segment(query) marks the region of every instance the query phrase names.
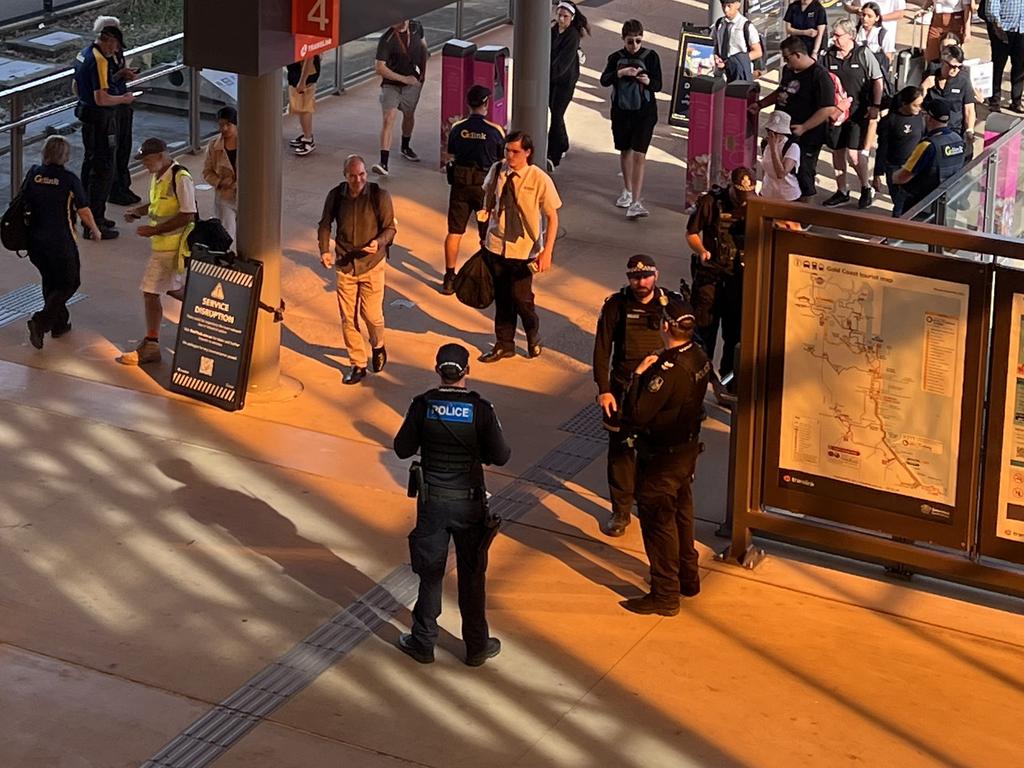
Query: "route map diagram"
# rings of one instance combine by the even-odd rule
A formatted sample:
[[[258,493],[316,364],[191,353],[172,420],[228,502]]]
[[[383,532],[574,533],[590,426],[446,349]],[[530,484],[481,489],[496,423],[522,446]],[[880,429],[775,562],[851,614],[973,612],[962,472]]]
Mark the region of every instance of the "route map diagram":
[[[958,283],[792,254],[788,276],[779,463],[780,469],[846,482],[952,507],[955,500],[969,287]]]

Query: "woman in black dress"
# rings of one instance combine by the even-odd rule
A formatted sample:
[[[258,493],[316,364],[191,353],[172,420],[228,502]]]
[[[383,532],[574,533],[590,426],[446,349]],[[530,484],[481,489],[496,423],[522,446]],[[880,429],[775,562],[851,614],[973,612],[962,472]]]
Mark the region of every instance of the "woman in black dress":
[[[556,19],[551,28],[551,60],[549,102],[551,117],[547,149],[548,169],[551,170],[559,165],[562,157],[570,148],[564,117],[580,74],[580,45],[582,37],[589,35],[589,25],[585,17],[571,1],[563,0],[556,6]]]

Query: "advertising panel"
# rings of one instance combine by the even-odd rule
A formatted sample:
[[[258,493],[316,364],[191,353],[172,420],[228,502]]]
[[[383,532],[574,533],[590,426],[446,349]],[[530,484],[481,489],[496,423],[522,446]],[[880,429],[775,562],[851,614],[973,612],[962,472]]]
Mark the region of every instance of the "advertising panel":
[[[716,71],[713,50],[713,44],[709,28],[684,24],[681,30],[672,99],[668,120],[670,125],[685,126],[689,121],[690,100],[693,78],[699,75],[713,75]]]

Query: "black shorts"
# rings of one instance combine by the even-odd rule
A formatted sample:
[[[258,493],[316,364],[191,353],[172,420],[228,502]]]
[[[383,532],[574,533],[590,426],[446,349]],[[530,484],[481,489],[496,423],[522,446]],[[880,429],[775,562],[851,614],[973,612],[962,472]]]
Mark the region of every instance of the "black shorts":
[[[484,207],[485,193],[482,186],[471,186],[456,184],[451,186],[450,191],[448,214],[448,234],[465,234],[470,216]]]
[[[835,150],[849,149],[856,150],[862,150],[866,138],[869,121],[866,112],[851,115],[850,119],[839,126],[829,128],[826,143],[829,148]]]
[[[612,130],[615,149],[621,153],[630,150],[641,153],[646,153],[650,145],[657,122],[657,110],[644,110],[636,112],[625,112],[616,110],[612,112],[611,117]]]

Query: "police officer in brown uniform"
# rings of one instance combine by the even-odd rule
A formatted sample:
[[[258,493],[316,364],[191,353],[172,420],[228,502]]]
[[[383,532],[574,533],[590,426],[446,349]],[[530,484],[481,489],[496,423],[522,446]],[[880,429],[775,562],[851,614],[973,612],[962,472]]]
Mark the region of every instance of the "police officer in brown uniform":
[[[649,256],[638,254],[630,257],[626,266],[628,284],[605,300],[597,325],[593,357],[594,380],[598,388],[597,402],[602,408],[605,427],[609,434],[607,473],[612,515],[602,530],[607,535],[617,537],[623,535],[631,520],[636,469],[635,450],[625,442],[629,435],[621,429],[620,419],[624,391],[636,367],[650,354],[663,346],[660,331],[664,307],[670,298],[682,300],[681,296],[657,286],[658,271],[655,261]]]
[[[627,389],[623,421],[637,447],[637,502],[644,547],[650,562],[651,589],[647,595],[623,601],[622,606],[633,613],[673,616],[679,613],[680,596],[695,596],[700,590],[697,552],[694,546],[694,513],[691,486],[698,456],[702,449],[699,436],[704,413],[703,401],[712,367],[701,346],[693,341],[696,325],[692,309],[682,300],[672,298],[664,309],[661,328],[665,349],[645,358],[636,368]]]

